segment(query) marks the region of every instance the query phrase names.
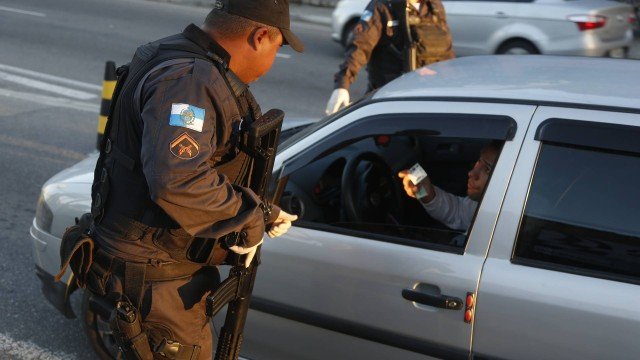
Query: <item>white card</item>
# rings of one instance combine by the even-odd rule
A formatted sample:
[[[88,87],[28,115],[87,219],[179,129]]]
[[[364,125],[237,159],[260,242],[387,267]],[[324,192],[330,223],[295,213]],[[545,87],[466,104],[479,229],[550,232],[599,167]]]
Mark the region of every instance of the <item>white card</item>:
[[[408,176],[414,185],[417,185],[424,180],[428,176],[425,170],[421,167],[419,163],[414,164],[409,170]]]

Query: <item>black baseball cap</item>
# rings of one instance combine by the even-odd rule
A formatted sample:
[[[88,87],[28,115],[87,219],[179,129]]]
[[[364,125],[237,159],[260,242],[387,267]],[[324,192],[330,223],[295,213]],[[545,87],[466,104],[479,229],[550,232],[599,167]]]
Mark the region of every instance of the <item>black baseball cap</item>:
[[[290,29],[289,0],[215,0],[213,6],[215,10],[246,18],[260,23],[266,25],[277,27],[281,32],[284,39],[284,43],[289,45],[298,52],[304,52],[304,44]]]

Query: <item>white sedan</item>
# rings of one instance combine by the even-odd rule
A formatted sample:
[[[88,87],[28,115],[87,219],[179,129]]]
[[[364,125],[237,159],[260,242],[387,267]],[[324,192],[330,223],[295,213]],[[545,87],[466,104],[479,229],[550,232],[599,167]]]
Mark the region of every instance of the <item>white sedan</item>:
[[[576,1],[554,0],[526,0],[504,1],[442,0],[452,34],[454,50],[458,56],[496,54],[534,54],[626,57],[633,40],[633,27],[637,21],[632,5],[603,0],[582,0]],[[333,39],[345,45],[350,41],[352,30],[370,0],[342,0],[338,4],[332,16]]]
[[[426,358],[581,359],[636,359],[640,349],[640,309],[632,304],[640,295],[640,187],[636,186],[640,173],[640,61],[538,56],[487,56],[454,59],[405,75],[340,112],[300,131],[282,143],[274,166],[282,208],[301,217],[285,236],[265,241],[242,349],[243,356],[250,359],[422,359]],[[91,157],[51,178],[44,186],[31,231],[35,260],[47,297],[70,316],[67,296],[71,289],[50,280],[59,267],[58,247],[63,229],[89,209],[91,180],[95,157]],[[448,207],[435,209],[406,195],[397,173],[419,162],[438,191],[435,199],[450,198]],[[83,309],[89,335],[101,358],[109,358],[113,343],[105,323],[86,301]],[[458,217],[454,203],[469,204],[470,224],[449,228],[442,223],[442,212]],[[498,149],[491,158],[482,157],[488,145]],[[489,179],[478,188],[477,178]]]

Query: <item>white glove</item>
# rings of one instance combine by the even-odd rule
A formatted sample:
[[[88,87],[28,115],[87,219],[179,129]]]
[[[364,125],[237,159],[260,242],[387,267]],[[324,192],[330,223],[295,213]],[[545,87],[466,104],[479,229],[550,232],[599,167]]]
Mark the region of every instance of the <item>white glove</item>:
[[[348,90],[342,88],[338,88],[333,91],[331,96],[327,104],[325,112],[328,115],[332,114],[339,110],[342,107],[348,106],[350,102],[350,96]]]
[[[242,255],[247,255],[245,261],[245,266],[247,269],[250,265],[254,257],[258,247],[260,245],[264,242],[263,241],[262,239],[258,244],[252,247],[248,248],[236,245],[236,246],[229,247],[229,251],[230,250],[237,254]]]
[[[297,220],[297,215],[293,215],[281,210],[277,218],[272,225],[268,233],[268,235],[272,238],[282,235],[287,232],[292,225],[293,221]],[[245,266],[247,269],[250,265],[259,245],[263,244],[263,239],[259,243],[252,247],[248,248],[241,246],[236,245],[228,248],[236,254],[243,255],[247,254],[245,261]]]
[[[280,236],[287,232],[292,225],[293,221],[297,220],[297,215],[293,215],[288,213],[283,210],[281,210],[277,218],[272,225],[269,231],[268,230],[268,235],[272,238]]]

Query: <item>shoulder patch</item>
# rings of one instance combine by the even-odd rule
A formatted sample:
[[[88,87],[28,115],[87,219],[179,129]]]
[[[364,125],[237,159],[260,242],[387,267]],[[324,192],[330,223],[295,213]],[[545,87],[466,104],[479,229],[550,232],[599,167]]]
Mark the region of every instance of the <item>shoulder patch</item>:
[[[373,14],[372,11],[368,10],[365,10],[362,15],[360,19],[361,19],[361,21],[367,22],[371,19]]]
[[[185,132],[179,136],[170,143],[170,150],[173,155],[181,159],[189,160],[195,157],[199,154],[199,144],[190,136]]]
[[[205,110],[188,104],[172,103],[169,125],[183,127],[196,131],[202,132],[205,115]]]

